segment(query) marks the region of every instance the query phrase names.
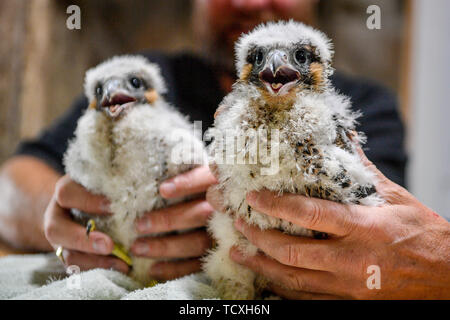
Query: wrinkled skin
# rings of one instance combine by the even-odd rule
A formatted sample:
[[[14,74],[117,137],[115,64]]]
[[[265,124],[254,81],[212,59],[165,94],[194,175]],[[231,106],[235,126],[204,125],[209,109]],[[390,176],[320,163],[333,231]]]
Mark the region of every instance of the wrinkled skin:
[[[443,218],[422,204],[403,188],[392,182],[382,175],[360,150],[364,163],[377,174],[379,181],[376,187],[379,194],[388,202],[380,207],[367,207],[356,205],[344,205],[324,200],[289,194],[281,196],[268,191],[252,192],[247,195],[247,202],[256,210],[272,216],[284,219],[303,227],[332,234],[329,240],[320,240],[287,235],[277,230],[262,231],[239,220],[234,225],[248,240],[260,249],[260,253],[253,257],[244,257],[237,247],[232,248],[230,254],[233,260],[266,277],[270,282],[270,289],[281,296],[290,299],[450,299],[450,224]],[[367,282],[373,271],[369,273],[367,268],[372,265],[380,266],[380,289],[368,289]],[[219,211],[223,211],[220,191],[212,185],[207,194],[208,201]]]

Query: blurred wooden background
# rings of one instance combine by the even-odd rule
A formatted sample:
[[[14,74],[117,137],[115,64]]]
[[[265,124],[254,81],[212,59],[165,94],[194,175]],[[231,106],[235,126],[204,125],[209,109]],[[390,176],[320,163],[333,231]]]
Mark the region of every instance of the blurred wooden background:
[[[195,50],[195,37],[191,28],[191,2],[187,0],[169,0],[159,1],[135,0],[0,0],[0,7],[0,102],[0,163],[12,153],[20,139],[34,136],[44,127],[68,108],[73,98],[82,92],[83,75],[86,69],[104,59],[115,54],[136,52],[147,49],[157,49],[169,51],[186,50]],[[399,0],[321,0],[319,7],[320,27],[334,40],[336,49],[335,67],[350,73],[370,77],[380,81],[397,92],[402,88],[400,75],[403,67],[404,30],[405,1]],[[366,8],[372,4],[379,4],[382,14],[382,30],[367,30],[366,25]],[[67,30],[66,25],[66,7],[74,3],[81,8],[81,30]]]

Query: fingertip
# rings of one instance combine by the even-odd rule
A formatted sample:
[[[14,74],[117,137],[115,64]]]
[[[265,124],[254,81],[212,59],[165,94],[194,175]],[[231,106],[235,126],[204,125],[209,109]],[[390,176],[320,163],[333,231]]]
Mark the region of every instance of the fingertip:
[[[130,252],[135,255],[138,256],[144,256],[148,255],[149,251],[149,246],[144,240],[140,239],[137,239],[132,245],[130,249]]]
[[[219,177],[219,172],[218,167],[216,163],[213,163],[209,164],[209,170],[214,177],[215,180],[217,181]]]
[[[230,252],[229,252],[231,259],[238,263],[240,263],[244,262],[245,258],[243,254],[238,247],[239,246],[233,246],[230,248]]]
[[[114,259],[111,266],[112,269],[122,273],[127,274],[129,271],[129,266],[123,261],[119,259]]]
[[[161,196],[167,199],[173,197],[176,191],[176,184],[172,181],[174,180],[169,180],[164,182],[160,185],[160,189],[159,189]]]
[[[244,221],[240,218],[239,218],[235,220],[234,225],[238,231],[242,232],[244,228]]]
[[[151,228],[152,224],[149,217],[144,216],[144,217],[137,219],[135,224],[135,228],[139,235],[141,235],[151,233]]]
[[[253,207],[257,207],[262,209],[264,207],[268,206],[269,203],[271,198],[277,197],[277,194],[269,190],[265,189],[260,189],[262,190],[256,191],[257,190],[249,191],[246,195],[246,200],[249,205]]]
[[[204,201],[200,204],[202,212],[204,212],[206,216],[210,217],[209,216],[214,212],[214,208],[208,201]]]
[[[217,186],[218,185],[214,185],[210,187],[209,187],[206,194],[206,200],[212,207],[214,209],[220,212],[224,212],[225,210],[224,204],[223,201],[223,195],[221,191]]]
[[[97,253],[103,255],[108,255],[112,252],[114,247],[114,243],[110,237],[105,234],[101,232],[95,231],[94,231],[89,234],[89,241],[90,239],[92,249]]]
[[[253,206],[256,206],[257,204],[258,196],[258,192],[254,191],[251,191],[246,194],[246,199],[247,203]]]

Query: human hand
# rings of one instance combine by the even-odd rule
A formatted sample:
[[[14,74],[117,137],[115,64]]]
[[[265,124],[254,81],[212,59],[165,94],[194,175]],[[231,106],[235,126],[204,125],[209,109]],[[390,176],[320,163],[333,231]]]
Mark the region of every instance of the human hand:
[[[183,260],[159,262],[154,264],[148,272],[152,277],[162,280],[174,279],[200,270],[200,258],[211,245],[211,240],[205,229],[197,229],[192,231],[179,234],[156,237],[137,238],[130,251],[135,255],[153,258],[160,258],[181,259]],[[203,195],[201,197],[191,201],[182,203],[166,208],[146,213],[136,224],[136,229],[141,236],[154,233],[166,232],[204,227],[213,210]],[[164,198],[169,199],[204,193],[210,185],[217,182],[207,166],[201,166],[166,181],[160,185],[160,193]]]
[[[270,289],[281,296],[292,299],[425,299],[450,298],[450,224],[444,219],[422,204],[403,188],[388,180],[367,160],[361,150],[361,156],[366,165],[376,172],[378,177],[377,192],[386,200],[386,204],[380,207],[367,207],[356,205],[344,205],[329,201],[290,194],[280,195],[267,191],[247,194],[247,202],[257,211],[286,220],[306,228],[329,233],[331,237],[325,241],[288,235],[276,230],[263,231],[240,220],[236,221],[235,226],[248,240],[259,248],[262,252],[252,257],[244,257],[236,246],[230,253],[232,259],[262,275],[270,281]],[[372,275],[367,268],[373,265],[378,266],[380,271],[380,289],[369,289],[367,284],[368,278]]]
[[[129,269],[126,263],[117,258],[110,256],[114,246],[112,239],[107,235],[98,231],[92,231],[88,238],[86,235],[86,228],[73,221],[70,210],[74,208],[93,215],[106,215],[110,214],[108,210],[109,202],[105,197],[91,194],[84,188],[75,182],[67,175],[59,179],[56,184],[54,194],[44,214],[44,229],[46,238],[55,249],[61,245],[63,248],[63,259],[66,266],[73,265],[79,266],[81,270],[86,270],[97,268],[114,269],[124,273],[128,273]]]

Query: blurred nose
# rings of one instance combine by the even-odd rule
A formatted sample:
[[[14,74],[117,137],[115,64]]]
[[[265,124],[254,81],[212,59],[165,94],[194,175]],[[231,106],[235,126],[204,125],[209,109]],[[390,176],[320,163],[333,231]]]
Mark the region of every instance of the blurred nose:
[[[272,2],[272,0],[231,0],[231,5],[238,9],[251,10],[259,10],[267,8],[271,6]]]

